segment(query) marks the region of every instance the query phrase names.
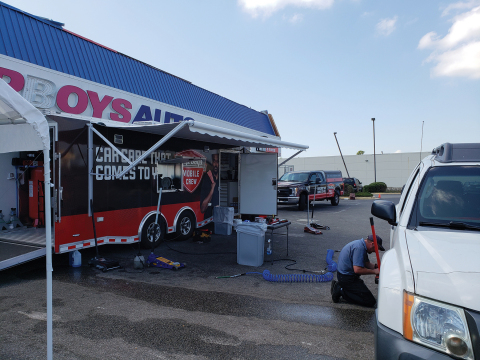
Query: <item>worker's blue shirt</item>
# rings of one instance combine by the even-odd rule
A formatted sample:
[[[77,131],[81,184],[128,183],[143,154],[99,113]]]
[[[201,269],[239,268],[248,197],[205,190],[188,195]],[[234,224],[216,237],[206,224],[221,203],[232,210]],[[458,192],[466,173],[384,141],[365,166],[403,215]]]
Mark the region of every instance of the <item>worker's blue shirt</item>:
[[[344,246],[340,253],[338,260],[338,265],[337,269],[341,274],[348,275],[355,275],[353,266],[365,267],[365,263],[369,262],[366,244],[364,238],[357,240],[353,241]]]

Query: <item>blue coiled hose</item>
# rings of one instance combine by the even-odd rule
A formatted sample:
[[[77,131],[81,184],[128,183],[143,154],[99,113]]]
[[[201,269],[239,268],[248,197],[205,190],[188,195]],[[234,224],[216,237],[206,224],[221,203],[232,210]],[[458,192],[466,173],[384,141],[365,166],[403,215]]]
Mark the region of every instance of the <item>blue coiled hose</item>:
[[[263,274],[263,278],[268,281],[275,282],[286,282],[290,283],[295,282],[327,282],[333,280],[333,273],[329,272],[322,275],[310,274],[283,274],[275,275],[270,273],[269,270],[264,270]]]
[[[328,249],[327,252],[326,262],[328,263],[327,270],[331,272],[335,272],[337,269],[337,263],[333,261],[334,250]]]

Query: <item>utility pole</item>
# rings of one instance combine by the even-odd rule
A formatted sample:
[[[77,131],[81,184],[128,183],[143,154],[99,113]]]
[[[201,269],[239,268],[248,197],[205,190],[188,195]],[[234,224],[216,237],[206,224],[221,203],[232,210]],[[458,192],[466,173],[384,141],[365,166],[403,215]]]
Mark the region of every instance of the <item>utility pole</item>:
[[[350,177],[349,174],[348,170],[345,163],[341,150],[336,136],[337,132],[334,132],[335,140],[336,138],[337,145],[339,149],[342,159],[343,162],[347,173],[347,176]]]
[[[373,136],[374,154],[374,181],[377,182],[376,177],[376,160],[375,143],[375,118],[371,118],[371,119],[373,123]]]

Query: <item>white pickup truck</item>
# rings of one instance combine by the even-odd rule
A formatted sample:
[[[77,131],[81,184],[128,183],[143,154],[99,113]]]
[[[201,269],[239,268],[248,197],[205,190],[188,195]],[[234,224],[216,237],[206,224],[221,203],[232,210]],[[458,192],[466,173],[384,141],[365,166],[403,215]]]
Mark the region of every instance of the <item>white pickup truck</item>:
[[[437,148],[416,167],[405,184],[399,203],[395,206],[392,202],[381,200],[375,201],[370,212],[375,216],[388,221],[391,225],[390,248],[382,257],[376,314],[375,349],[377,359],[480,359],[480,144],[455,144],[445,143]]]

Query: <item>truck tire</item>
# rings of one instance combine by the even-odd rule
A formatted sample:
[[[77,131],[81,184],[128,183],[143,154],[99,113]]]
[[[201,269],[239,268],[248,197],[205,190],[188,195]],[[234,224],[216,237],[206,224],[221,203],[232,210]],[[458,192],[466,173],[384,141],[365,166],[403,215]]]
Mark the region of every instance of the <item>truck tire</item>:
[[[183,241],[191,238],[196,227],[195,218],[191,212],[187,210],[182,212],[177,221],[176,230],[177,234],[176,241]]]
[[[307,197],[305,193],[302,193],[299,199],[298,210],[301,211],[305,210],[307,206]]]
[[[333,206],[338,206],[340,198],[339,192],[335,190],[334,197],[332,197],[330,201]]]
[[[160,245],[160,243],[164,240],[166,232],[166,225],[165,221],[162,216],[159,215],[158,222],[159,220],[159,224],[156,224],[155,221],[156,215],[154,214],[150,216],[145,222],[142,228],[140,241],[143,248],[150,249],[152,248],[152,241],[154,242],[153,249]]]

